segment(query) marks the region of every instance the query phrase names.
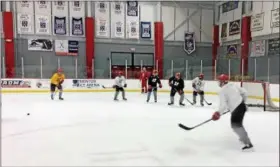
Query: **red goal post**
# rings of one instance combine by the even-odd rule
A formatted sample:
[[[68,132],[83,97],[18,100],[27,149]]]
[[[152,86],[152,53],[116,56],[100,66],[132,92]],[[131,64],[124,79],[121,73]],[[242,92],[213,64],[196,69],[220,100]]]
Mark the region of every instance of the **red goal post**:
[[[248,95],[247,106],[252,107],[262,107],[264,111],[279,111],[279,102],[275,101],[275,103],[273,98],[272,100],[270,89],[270,84],[269,82],[253,81],[241,81],[241,87],[242,87],[246,90],[247,90]]]

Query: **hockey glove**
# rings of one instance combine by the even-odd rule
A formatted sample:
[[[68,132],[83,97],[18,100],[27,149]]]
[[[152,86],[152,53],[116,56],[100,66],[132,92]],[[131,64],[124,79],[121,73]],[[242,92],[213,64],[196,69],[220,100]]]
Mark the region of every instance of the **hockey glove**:
[[[183,90],[178,90],[178,92],[180,95],[183,94]]]
[[[65,80],[61,80],[59,83],[60,86],[64,81]]]
[[[162,88],[162,84],[159,84],[159,88]]]
[[[193,82],[192,86],[195,90],[196,88],[196,87],[194,83]]]
[[[215,121],[220,119],[220,113],[216,111],[212,116],[212,120]]]
[[[127,86],[127,84],[124,84],[124,88],[128,87]]]

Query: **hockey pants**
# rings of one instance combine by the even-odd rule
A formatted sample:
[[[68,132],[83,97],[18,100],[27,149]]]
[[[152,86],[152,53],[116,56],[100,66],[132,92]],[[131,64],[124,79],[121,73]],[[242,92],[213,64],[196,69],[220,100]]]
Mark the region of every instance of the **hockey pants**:
[[[170,102],[173,103],[174,103],[174,97],[177,91],[180,96],[179,103],[182,103],[184,99],[184,92],[185,91],[181,90],[181,94],[179,93],[180,91],[175,89],[171,89],[170,96]]]
[[[154,97],[154,101],[157,101],[157,88],[155,87],[150,90],[148,90],[147,101],[151,100],[150,99],[151,93],[153,92]]]
[[[204,98],[204,91],[199,92],[199,93],[195,91],[193,91],[193,102],[196,103],[196,97],[198,93],[200,96],[200,103],[203,104]]]
[[[250,144],[251,144],[251,142],[245,129],[243,125],[243,119],[247,109],[245,103],[243,102],[232,112],[231,117],[231,126],[233,130],[238,136],[240,141],[244,143],[245,145]]]
[[[114,99],[116,100],[120,91],[122,92],[122,98],[125,99],[125,92],[123,88],[121,87],[116,87],[116,89]]]

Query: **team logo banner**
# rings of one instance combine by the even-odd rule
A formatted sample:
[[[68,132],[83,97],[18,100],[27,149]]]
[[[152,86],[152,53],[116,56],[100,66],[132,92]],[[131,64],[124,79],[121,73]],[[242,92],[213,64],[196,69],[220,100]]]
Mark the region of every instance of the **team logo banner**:
[[[78,1],[72,1],[68,2],[70,3],[70,15],[73,16],[84,16],[85,14],[85,9],[84,11],[85,6],[84,3],[86,2]]]
[[[238,5],[239,1],[228,1],[230,2],[226,2],[222,4],[222,13],[225,13],[233,10],[238,8]]]
[[[108,21],[104,19],[98,18],[97,21],[96,36],[99,37],[109,37],[109,25]]]
[[[270,55],[273,54],[279,54],[280,50],[280,38],[276,38],[274,39],[269,39],[268,42],[268,52]]]
[[[226,39],[228,35],[228,23],[223,23],[221,29],[221,39]]]
[[[53,2],[52,12],[54,16],[68,16],[68,2],[62,1],[55,1],[57,2]]]
[[[256,41],[252,42],[251,51],[251,57],[255,57],[264,56],[265,54],[265,40],[260,40],[262,41]]]
[[[34,33],[33,24],[33,15],[27,14],[19,14],[17,15],[18,17],[17,16],[18,22],[18,33],[21,34],[32,34]]]
[[[79,43],[78,41],[64,40],[55,40],[55,51],[56,55],[63,56],[77,56],[78,54],[78,47]]]
[[[124,13],[124,3],[122,2],[112,2],[112,8],[111,8],[113,12],[111,12],[117,15],[123,15]]]
[[[109,3],[107,2],[96,2],[95,7],[97,10],[97,12],[102,13],[108,13],[109,11],[109,5],[108,7]]]
[[[141,22],[141,38],[146,38],[150,39],[151,37],[151,22]]]
[[[121,21],[117,21],[119,22],[115,22],[115,30],[114,37],[119,38],[124,38],[124,23]]]
[[[50,16],[36,15],[35,14],[36,28],[35,26],[36,30],[36,34],[39,34],[50,35],[51,24],[50,23]]]
[[[37,51],[52,51],[53,49],[53,44],[52,40],[46,39],[29,39],[28,42],[28,50]]]
[[[235,35],[240,33],[241,28],[240,25],[240,20],[236,20],[229,23],[229,36]]]
[[[31,88],[31,81],[21,80],[7,80],[3,79],[5,80],[1,80],[1,87],[4,88]]]
[[[83,26],[84,28],[83,22],[83,18],[81,17],[72,17],[72,21],[70,22],[72,22],[71,27],[72,31],[72,35],[77,36],[83,36],[84,34],[84,30]]]
[[[97,80],[85,79],[74,79],[73,81],[72,79],[73,87],[74,88],[90,88],[88,89],[93,88],[101,88],[101,85],[100,84],[95,81]]]
[[[228,45],[227,48],[227,57],[230,57],[228,58],[232,57],[236,57],[237,55],[237,45],[235,44],[233,45]]]
[[[67,31],[65,30],[67,29],[66,26],[66,17],[59,17],[55,16],[54,19],[54,34],[57,35],[66,35]]]
[[[279,21],[280,23],[279,16],[279,11],[280,13],[279,9],[280,8],[273,10],[271,12],[271,28],[274,28],[279,27]]]
[[[260,31],[263,30],[264,24],[264,13],[258,13],[260,14],[256,14],[251,17],[251,30],[252,32],[256,31]]]
[[[49,1],[36,1],[35,4],[35,12],[36,14],[47,15],[51,16],[51,2]]]
[[[33,1],[18,1],[13,3],[16,3],[17,7],[17,13],[32,14],[33,14],[33,8],[34,10]]]
[[[185,32],[184,37],[184,49],[187,54],[191,54],[192,53],[196,50],[196,45],[195,41],[194,32]]]
[[[128,38],[133,39],[139,39],[139,25],[137,21],[132,20],[129,22],[128,29]]]
[[[138,8],[138,2],[136,1],[128,1],[127,4],[127,16],[138,16],[138,11],[139,13]]]

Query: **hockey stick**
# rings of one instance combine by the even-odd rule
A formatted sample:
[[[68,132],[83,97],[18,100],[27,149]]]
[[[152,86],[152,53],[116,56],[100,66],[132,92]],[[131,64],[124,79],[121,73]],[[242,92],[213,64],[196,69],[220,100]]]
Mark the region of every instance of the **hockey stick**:
[[[106,89],[110,88],[114,88],[112,87],[106,87],[103,85],[102,84],[102,88]]]
[[[212,117],[211,119],[209,119],[203,122],[192,127],[188,127],[180,123],[178,125],[179,127],[185,130],[191,130],[203,125],[207,123],[208,122],[212,121]],[[221,114],[222,115],[229,113],[231,111],[227,111]]]
[[[208,103],[204,98],[204,102],[205,101],[207,105],[212,105],[212,103]]]
[[[194,103],[192,103],[189,99],[185,98],[191,105],[194,105]]]

